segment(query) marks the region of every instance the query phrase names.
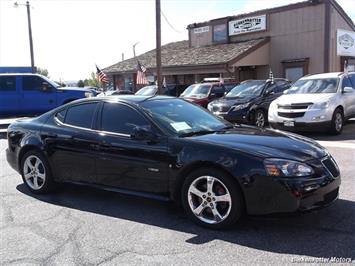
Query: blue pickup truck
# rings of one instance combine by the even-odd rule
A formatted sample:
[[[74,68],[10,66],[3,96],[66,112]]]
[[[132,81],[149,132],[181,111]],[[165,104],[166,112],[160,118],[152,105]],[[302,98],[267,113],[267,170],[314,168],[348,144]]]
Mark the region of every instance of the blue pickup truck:
[[[17,73],[0,74],[0,117],[25,115],[27,116],[39,114],[43,113],[68,102],[82,98],[96,96],[96,92],[94,90],[83,88],[69,87],[61,87],[54,82],[43,76],[38,74],[24,73],[19,74]]]

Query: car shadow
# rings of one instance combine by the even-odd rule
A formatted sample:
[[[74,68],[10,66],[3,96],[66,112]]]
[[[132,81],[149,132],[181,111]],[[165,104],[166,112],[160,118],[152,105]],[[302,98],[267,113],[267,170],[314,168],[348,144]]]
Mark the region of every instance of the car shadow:
[[[355,202],[341,199],[328,208],[304,214],[290,215],[274,215],[254,217],[248,215],[231,229],[217,231],[206,229],[196,225],[187,219],[182,209],[170,202],[163,202],[119,194],[76,185],[63,185],[61,189],[49,195],[35,195],[30,193],[25,186],[22,184],[17,186],[17,191],[47,203],[78,210],[136,222],[195,235],[185,241],[191,244],[199,245],[215,240],[219,240],[259,250],[277,253],[317,257],[332,257],[355,258],[355,252],[353,248],[355,244],[354,232],[355,228],[354,218],[355,208]]]
[[[355,119],[352,119],[347,121],[344,125],[342,133],[338,135],[332,135],[328,132],[327,131],[321,132],[296,132],[299,134],[312,138],[316,140],[325,141],[347,141],[351,140],[355,141]]]

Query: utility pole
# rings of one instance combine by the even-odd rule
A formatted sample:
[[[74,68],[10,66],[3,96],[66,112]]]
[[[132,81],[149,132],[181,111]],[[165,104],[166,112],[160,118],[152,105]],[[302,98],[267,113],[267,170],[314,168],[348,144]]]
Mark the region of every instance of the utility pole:
[[[32,73],[35,73],[34,57],[33,46],[32,33],[31,22],[30,9],[30,5],[29,1],[26,1],[27,14],[28,24],[29,37],[30,47],[31,65]],[[15,9],[16,8],[20,5],[25,5],[23,4],[18,4],[16,1],[14,4]]]
[[[28,23],[29,37],[30,47],[31,63],[32,73],[35,73],[34,58],[33,46],[32,33],[31,22],[30,9],[30,5],[28,0],[26,3],[27,11]]]
[[[162,83],[161,74],[161,17],[160,0],[156,0],[156,66],[157,80],[158,94],[161,94]]]

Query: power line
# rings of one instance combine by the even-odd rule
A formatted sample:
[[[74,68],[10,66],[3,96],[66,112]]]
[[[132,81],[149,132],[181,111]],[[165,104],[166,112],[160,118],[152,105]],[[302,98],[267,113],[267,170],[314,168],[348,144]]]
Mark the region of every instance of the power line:
[[[163,17],[167,23],[174,31],[178,33],[182,33],[183,32],[179,31],[174,27],[172,25],[169,21],[161,9],[161,13]]]

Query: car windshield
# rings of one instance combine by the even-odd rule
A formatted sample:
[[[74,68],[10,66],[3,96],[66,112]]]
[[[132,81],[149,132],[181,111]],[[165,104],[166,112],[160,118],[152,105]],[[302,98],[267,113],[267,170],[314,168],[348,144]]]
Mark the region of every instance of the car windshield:
[[[206,97],[209,93],[211,86],[212,85],[197,84],[195,84],[190,86],[184,91],[183,96],[186,97]]]
[[[151,96],[155,95],[156,91],[156,86],[152,85],[154,86],[147,86],[142,88],[134,94],[137,95],[147,96]]]
[[[211,133],[228,127],[232,127],[232,124],[216,117],[207,111],[199,107],[180,99],[167,99],[147,101],[143,101],[141,105],[161,127],[178,136],[186,136],[190,135]]]
[[[264,86],[265,82],[266,81],[258,80],[251,80],[253,81],[248,81],[244,82],[237,86],[232,89],[226,96],[227,98],[234,97],[243,97],[256,96],[260,95]]]
[[[329,78],[325,79],[309,79],[299,80],[294,83],[291,88],[287,90],[286,94],[295,94],[316,93],[335,93],[337,90],[337,85],[339,81],[339,78]]]
[[[51,80],[46,77],[43,77],[47,82],[56,88],[62,87],[60,85],[55,82]]]

